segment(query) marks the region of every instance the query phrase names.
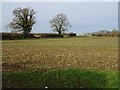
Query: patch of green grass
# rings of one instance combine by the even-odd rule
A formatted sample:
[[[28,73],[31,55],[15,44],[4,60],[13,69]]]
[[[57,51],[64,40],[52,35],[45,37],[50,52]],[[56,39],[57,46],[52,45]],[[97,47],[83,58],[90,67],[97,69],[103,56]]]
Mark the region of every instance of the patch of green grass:
[[[72,69],[64,70],[60,69],[62,70],[55,70],[46,72],[38,71],[26,72],[24,71],[20,72],[8,73],[3,73],[3,88],[8,87],[13,87],[11,88],[18,87],[16,88],[25,87],[29,88],[32,87],[46,88],[44,87],[53,88],[118,88],[118,76],[117,71],[107,71],[89,70],[84,70]]]

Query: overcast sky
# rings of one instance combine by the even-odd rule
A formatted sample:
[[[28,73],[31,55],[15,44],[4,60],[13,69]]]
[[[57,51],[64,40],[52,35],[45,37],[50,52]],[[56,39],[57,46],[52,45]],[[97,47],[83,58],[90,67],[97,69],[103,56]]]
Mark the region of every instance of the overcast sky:
[[[52,31],[52,29],[50,27],[49,22],[52,18],[58,14],[63,13],[66,15],[67,15],[67,17],[72,26],[73,27],[69,29],[69,32],[74,32],[78,34],[80,34],[88,32],[92,32],[101,30],[105,29],[107,30],[111,30],[114,28],[118,29],[118,3],[116,2],[73,2],[60,2],[24,2],[6,2],[2,3],[2,28],[3,32],[11,31],[9,30],[4,27],[10,22],[11,22],[14,16],[13,16],[12,12],[15,8],[20,7],[24,8],[26,7],[30,7],[34,9],[37,13],[35,14],[37,22],[35,24],[33,28],[32,32],[45,33],[51,33]]]

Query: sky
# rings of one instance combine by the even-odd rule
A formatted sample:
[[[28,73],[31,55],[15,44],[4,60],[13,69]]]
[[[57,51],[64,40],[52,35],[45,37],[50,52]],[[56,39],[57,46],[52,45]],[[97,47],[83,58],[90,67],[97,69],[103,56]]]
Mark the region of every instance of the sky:
[[[50,27],[49,21],[53,19],[57,14],[64,13],[67,17],[68,21],[71,23],[72,27],[68,29],[67,33],[68,32],[73,32],[79,34],[81,34],[89,32],[93,32],[101,30],[112,30],[113,28],[118,29],[118,3],[116,2],[3,2],[2,5],[2,32],[10,32],[10,29],[7,29],[6,26],[7,25],[11,22],[14,17],[12,12],[15,8],[19,7],[24,8],[28,7],[32,8],[36,12],[35,16],[37,21],[33,27],[32,32],[37,33],[51,33],[53,32],[51,28]]]

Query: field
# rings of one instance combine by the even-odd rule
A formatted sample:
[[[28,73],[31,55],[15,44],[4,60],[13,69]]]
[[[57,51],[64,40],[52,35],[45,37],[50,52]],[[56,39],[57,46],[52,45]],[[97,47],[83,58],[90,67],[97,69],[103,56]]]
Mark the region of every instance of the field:
[[[3,47],[2,48],[2,59],[3,81],[3,87],[37,87],[44,88],[45,86],[50,87],[71,87],[92,88],[99,88],[101,87],[118,88],[118,70],[117,72],[118,66],[118,38],[116,37],[74,37],[72,38],[64,38],[38,39],[16,40],[6,40],[2,42]]]

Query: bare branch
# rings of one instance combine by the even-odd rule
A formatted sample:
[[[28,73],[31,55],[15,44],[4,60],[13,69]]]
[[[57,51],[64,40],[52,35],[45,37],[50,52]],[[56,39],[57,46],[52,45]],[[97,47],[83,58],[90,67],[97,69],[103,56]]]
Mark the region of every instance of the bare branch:
[[[71,25],[67,19],[67,16],[63,14],[59,14],[55,17],[49,22],[51,27],[53,30],[54,31],[58,32],[60,34],[65,31],[67,31],[70,26],[71,28]]]
[[[34,17],[35,11],[33,9],[27,8],[23,8],[23,9],[19,7],[20,8],[15,8],[17,9],[13,10],[13,14],[15,17],[11,23],[10,21],[10,25],[9,23],[10,28],[14,29],[16,31],[22,31],[25,35],[26,37],[27,35],[28,34],[29,34],[32,29],[32,27],[35,23],[36,22],[35,19],[35,15]]]

